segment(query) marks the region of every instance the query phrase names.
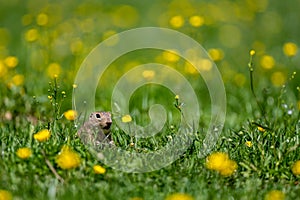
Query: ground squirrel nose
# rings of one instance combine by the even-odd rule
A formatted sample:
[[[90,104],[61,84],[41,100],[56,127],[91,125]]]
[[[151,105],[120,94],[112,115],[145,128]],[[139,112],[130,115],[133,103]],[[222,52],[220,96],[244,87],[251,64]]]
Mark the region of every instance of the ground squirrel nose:
[[[106,122],[106,127],[105,125],[104,129],[109,129],[111,126],[112,122]]]

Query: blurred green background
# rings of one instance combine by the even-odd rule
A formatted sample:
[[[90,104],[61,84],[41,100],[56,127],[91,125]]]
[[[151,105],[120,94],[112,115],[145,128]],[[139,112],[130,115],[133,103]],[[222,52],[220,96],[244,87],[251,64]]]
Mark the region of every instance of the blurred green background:
[[[6,1],[0,0],[0,59],[1,97],[5,97],[7,91],[14,85],[23,86],[29,96],[37,96],[40,101],[47,101],[47,96],[41,96],[47,93],[48,84],[55,74],[59,76],[59,81],[71,99],[72,86],[76,73],[83,60],[96,45],[110,36],[119,32],[137,27],[150,26],[164,27],[174,29],[186,34],[200,43],[210,54],[215,61],[222,75],[229,98],[234,93],[232,99],[237,98],[235,90],[249,88],[248,68],[249,52],[253,48],[256,52],[254,61],[255,67],[255,84],[262,88],[272,85],[278,88],[285,83],[294,71],[299,71],[299,65],[300,57],[297,53],[297,47],[299,43],[300,27],[299,0],[276,1],[260,0],[219,0],[201,1],[191,0],[141,1],[137,0],[127,1],[118,0],[114,1],[76,1],[72,0],[60,1],[44,1],[30,0],[26,1],[16,0]],[[132,67],[142,63],[151,62],[160,62],[176,67],[191,78],[199,78],[189,66],[185,66],[181,59],[175,59],[163,52],[149,51],[145,50],[144,52],[136,52],[124,58],[118,59],[107,71],[100,83],[104,84],[99,90],[99,99],[109,99],[111,90],[114,84],[123,73]],[[296,87],[299,80],[296,75],[292,88]],[[101,103],[105,109],[109,106],[109,100]],[[70,101],[67,101],[65,107],[70,107]]]

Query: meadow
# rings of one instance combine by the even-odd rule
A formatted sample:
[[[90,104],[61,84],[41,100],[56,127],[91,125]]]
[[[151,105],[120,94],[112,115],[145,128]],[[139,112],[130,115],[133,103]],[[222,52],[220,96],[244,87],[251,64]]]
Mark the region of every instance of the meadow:
[[[120,1],[90,0],[86,1],[70,0],[62,1],[14,0],[8,1],[0,0],[0,166],[0,200],[21,199],[116,199],[139,200],[155,199],[178,200],[227,199],[255,199],[278,200],[300,198],[300,92],[299,17],[300,0],[275,1],[265,0],[212,0]],[[77,135],[77,114],[72,97],[81,87],[75,83],[75,77],[85,59],[98,44],[118,33],[139,27],[162,27],[178,31],[190,37],[202,45],[219,70],[226,92],[226,116],[224,125],[212,150],[204,157],[199,157],[211,118],[212,110],[211,94],[202,75],[186,60],[171,50],[143,49],[132,51],[115,59],[103,73],[95,93],[95,106],[97,110],[112,111],[112,93],[119,79],[136,66],[148,63],[164,64],[177,71],[187,79],[197,95],[201,115],[196,129],[192,129],[193,139],[184,153],[170,164],[157,170],[143,173],[130,173],[115,169],[96,157]],[[187,96],[178,96],[166,87],[154,84],[147,84],[138,88],[128,100],[129,104],[128,113],[113,113],[111,133],[116,146],[133,153],[145,153],[159,150],[175,138],[179,130],[183,128],[181,122]],[[160,132],[152,137],[140,139],[128,134],[116,121],[130,128],[134,123],[145,126],[151,122],[148,111],[153,104],[160,104],[165,108],[167,120]],[[143,79],[150,80],[157,75],[151,69],[142,73]],[[117,46],[119,37],[115,37],[108,46]],[[118,160],[125,167],[135,165]]]

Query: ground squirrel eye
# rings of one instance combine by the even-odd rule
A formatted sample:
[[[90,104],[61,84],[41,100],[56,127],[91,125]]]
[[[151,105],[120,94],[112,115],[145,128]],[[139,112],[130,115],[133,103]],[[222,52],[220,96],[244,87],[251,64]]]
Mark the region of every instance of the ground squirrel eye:
[[[100,119],[101,118],[100,114],[97,113],[96,116],[96,118]]]

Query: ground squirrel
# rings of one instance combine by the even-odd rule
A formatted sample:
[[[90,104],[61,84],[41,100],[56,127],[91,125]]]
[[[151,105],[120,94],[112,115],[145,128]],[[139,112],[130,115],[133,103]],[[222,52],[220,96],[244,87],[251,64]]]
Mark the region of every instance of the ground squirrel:
[[[78,135],[85,144],[91,145],[94,147],[98,147],[102,148],[104,144],[114,145],[114,143],[111,136],[110,129],[112,123],[111,114],[110,112],[100,111],[101,112],[97,111],[98,112],[92,112],[90,115],[88,120],[84,122],[84,123],[78,131]]]

